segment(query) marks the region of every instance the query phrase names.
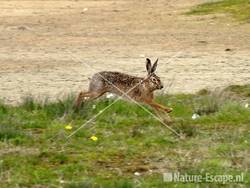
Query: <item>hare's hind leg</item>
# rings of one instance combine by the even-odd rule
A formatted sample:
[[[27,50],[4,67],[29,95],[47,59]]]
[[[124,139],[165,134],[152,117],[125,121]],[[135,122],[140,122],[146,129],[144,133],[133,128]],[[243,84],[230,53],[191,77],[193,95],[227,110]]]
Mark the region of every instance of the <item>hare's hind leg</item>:
[[[74,106],[75,108],[79,108],[84,100],[86,99],[86,97],[90,95],[90,92],[80,92],[78,96],[75,101]]]
[[[73,105],[77,108],[79,108],[81,105],[83,101],[89,100],[93,100],[103,95],[106,91],[102,90],[103,91],[97,91],[99,92],[94,91],[82,92],[80,92],[75,102],[75,105]]]

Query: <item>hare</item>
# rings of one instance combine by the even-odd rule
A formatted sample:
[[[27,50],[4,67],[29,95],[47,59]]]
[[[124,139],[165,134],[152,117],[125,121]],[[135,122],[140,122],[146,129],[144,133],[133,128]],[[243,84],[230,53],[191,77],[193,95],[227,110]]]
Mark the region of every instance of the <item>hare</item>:
[[[146,61],[147,76],[145,78],[141,77],[137,77],[122,73],[116,72],[105,71],[94,74],[90,81],[89,88],[88,92],[81,92],[75,102],[75,107],[78,108],[85,99],[90,100],[95,99],[101,96],[107,92],[109,92],[129,99],[129,98],[133,99],[138,102],[147,104],[159,111],[160,110],[169,113],[173,110],[161,105],[153,101],[154,97],[153,91],[158,90],[164,88],[160,79],[155,73],[157,66],[158,58],[155,62],[152,67],[151,60],[147,58]]]

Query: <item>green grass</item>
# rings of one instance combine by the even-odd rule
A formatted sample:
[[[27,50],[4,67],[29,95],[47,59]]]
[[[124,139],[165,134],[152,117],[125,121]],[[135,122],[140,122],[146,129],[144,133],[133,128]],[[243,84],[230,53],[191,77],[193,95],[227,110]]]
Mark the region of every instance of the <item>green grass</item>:
[[[250,21],[250,0],[219,0],[221,1],[211,2],[205,3],[197,6],[191,9],[187,14],[190,15],[202,15],[218,13],[224,13],[232,15],[236,20],[245,21]]]
[[[222,93],[205,92],[203,91],[193,95],[185,94],[162,96],[157,97],[158,102],[173,107],[174,111],[171,115],[173,121],[170,126],[185,137],[181,139],[171,132],[152,116],[136,105],[125,101],[119,101],[106,111],[71,137],[66,137],[105,107],[113,102],[113,99],[104,99],[86,103],[80,110],[75,111],[72,106],[74,97],[70,96],[64,100],[53,102],[37,102],[30,98],[26,98],[22,104],[15,107],[0,103],[0,179],[1,187],[65,187],[69,188],[96,187],[184,187],[197,187],[196,183],[169,183],[163,182],[162,172],[177,172],[191,174],[227,174],[236,175],[242,172],[246,175],[240,186],[249,186],[250,128],[250,109],[243,106],[250,101],[248,94],[249,86],[231,86]],[[195,113],[200,114],[199,118],[194,120],[190,117]],[[89,139],[93,135],[99,138],[96,142]],[[236,97],[232,98],[224,92],[234,93]],[[64,129],[66,125],[70,125],[74,128],[70,130]],[[221,183],[212,183],[213,187],[220,187]],[[207,187],[207,183],[200,183],[200,187]],[[144,106],[148,110],[154,113],[150,107]],[[136,176],[134,172],[139,172],[141,176]]]

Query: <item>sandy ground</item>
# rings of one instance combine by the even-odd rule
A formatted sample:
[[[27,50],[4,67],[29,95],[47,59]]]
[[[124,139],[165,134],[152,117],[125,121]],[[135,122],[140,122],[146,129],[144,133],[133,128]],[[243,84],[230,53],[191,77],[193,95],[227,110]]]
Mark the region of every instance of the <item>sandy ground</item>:
[[[231,84],[239,84],[250,83],[250,24],[239,23],[224,15],[194,16],[187,16],[183,14],[192,6],[206,1],[204,0],[119,0],[114,1],[110,0],[103,1],[99,0],[51,1],[7,1],[1,0],[0,7],[0,98],[9,103],[19,102],[23,96],[30,94],[41,97],[48,97],[52,99],[87,89],[88,79],[94,73],[101,70],[121,71],[135,75],[145,76],[145,56],[154,59],[159,58],[158,74],[165,84],[165,92],[175,93],[180,92],[195,92],[203,88],[213,88],[225,86]]]

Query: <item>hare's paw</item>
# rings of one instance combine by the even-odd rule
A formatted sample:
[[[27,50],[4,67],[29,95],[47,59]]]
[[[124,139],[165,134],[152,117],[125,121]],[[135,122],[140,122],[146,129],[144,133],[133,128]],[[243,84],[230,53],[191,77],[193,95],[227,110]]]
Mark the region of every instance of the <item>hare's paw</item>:
[[[166,107],[165,112],[170,113],[174,110],[171,108],[167,108]]]

